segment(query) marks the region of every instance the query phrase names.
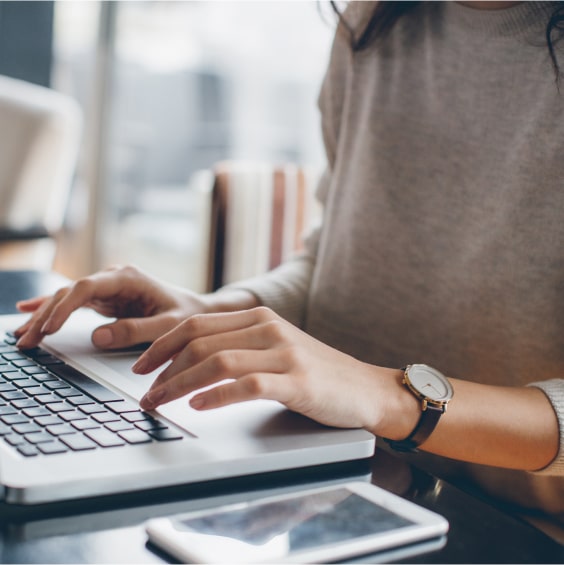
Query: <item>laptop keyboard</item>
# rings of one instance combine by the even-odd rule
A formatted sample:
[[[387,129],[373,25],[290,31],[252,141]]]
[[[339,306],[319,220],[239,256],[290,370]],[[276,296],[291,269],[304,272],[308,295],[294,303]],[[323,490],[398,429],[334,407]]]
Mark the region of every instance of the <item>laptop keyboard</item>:
[[[26,457],[84,451],[102,448],[111,448],[165,441],[181,440],[184,436],[164,421],[139,409],[138,405],[125,399],[39,347],[23,351],[15,347],[16,340],[12,334],[5,334],[4,339],[0,339],[0,438]]]

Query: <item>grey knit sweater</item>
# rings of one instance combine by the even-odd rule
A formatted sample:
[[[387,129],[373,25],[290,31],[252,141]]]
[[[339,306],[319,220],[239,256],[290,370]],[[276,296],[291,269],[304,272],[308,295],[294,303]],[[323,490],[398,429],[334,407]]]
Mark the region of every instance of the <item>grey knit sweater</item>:
[[[451,2],[425,2],[401,18],[383,44],[352,55],[344,35],[337,34],[319,99],[328,167],[317,192],[325,208],[323,226],[308,237],[307,252],[265,276],[238,285],[255,293],[262,302],[321,340],[360,359],[393,368],[414,362],[426,362],[453,377],[497,385],[519,386],[536,383],[549,397],[560,422],[561,448],[556,460],[540,473],[523,473],[473,465],[459,465],[435,458],[434,466],[471,475],[498,495],[526,505],[564,512],[564,92],[558,93],[543,34],[552,7],[546,3],[526,3],[498,11],[479,11]],[[360,21],[373,6],[365,1],[351,5],[345,15],[351,22]],[[564,49],[559,49],[560,63],[564,69]]]

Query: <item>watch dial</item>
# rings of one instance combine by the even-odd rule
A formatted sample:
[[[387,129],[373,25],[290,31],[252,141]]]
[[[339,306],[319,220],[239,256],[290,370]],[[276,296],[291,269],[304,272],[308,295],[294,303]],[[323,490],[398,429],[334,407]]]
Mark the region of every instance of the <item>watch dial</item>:
[[[448,380],[439,373],[425,366],[417,365],[413,365],[409,370],[409,378],[413,386],[422,394],[432,400],[439,401],[448,400],[452,395],[452,389]]]

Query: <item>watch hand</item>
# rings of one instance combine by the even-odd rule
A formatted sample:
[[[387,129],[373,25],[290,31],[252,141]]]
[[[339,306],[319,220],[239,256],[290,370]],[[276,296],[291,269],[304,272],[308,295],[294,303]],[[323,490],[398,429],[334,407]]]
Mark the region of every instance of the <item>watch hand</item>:
[[[427,383],[423,388],[429,387],[434,390],[436,394],[440,395],[442,393],[439,390],[430,383]]]

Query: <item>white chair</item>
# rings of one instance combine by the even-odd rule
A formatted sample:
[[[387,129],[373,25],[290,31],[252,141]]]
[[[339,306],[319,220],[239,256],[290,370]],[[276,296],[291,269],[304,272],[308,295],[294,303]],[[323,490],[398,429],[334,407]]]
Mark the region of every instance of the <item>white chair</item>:
[[[51,268],[56,248],[55,238],[63,223],[68,197],[76,165],[81,133],[82,117],[79,106],[72,98],[50,89],[0,75],[0,268]]]

